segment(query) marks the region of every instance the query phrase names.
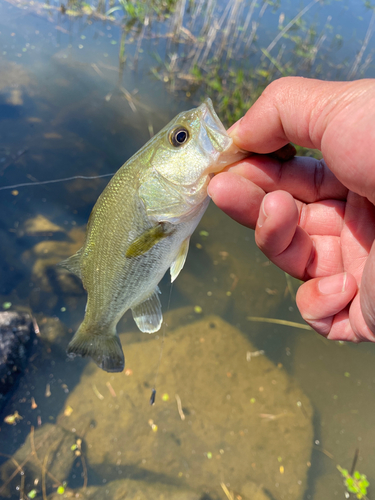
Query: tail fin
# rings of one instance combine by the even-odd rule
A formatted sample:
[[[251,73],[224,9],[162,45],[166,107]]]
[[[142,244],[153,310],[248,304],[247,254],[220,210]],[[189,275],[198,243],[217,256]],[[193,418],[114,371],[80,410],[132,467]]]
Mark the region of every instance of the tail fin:
[[[87,327],[82,323],[67,348],[67,354],[71,357],[78,355],[84,357],[88,356],[92,358],[95,363],[102,369],[108,372],[120,372],[124,369],[125,361],[120,340],[116,333],[115,329],[112,331],[96,329],[92,327]]]

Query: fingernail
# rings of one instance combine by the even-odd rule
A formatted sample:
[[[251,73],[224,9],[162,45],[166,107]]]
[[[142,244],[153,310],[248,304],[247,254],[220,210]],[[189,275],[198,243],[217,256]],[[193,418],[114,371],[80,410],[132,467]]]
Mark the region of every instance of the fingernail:
[[[257,223],[258,227],[262,227],[268,216],[266,212],[264,207],[265,199],[267,195],[265,195],[262,201],[260,208],[258,219]]]
[[[347,277],[347,273],[340,274],[324,278],[319,281],[318,286],[320,292],[325,295],[335,294],[344,292],[346,287]]]

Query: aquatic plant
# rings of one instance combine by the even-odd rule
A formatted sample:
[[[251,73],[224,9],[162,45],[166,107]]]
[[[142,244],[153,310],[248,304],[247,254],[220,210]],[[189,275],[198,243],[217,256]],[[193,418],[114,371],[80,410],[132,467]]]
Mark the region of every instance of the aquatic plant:
[[[347,492],[355,494],[356,498],[361,500],[368,500],[367,493],[367,489],[370,484],[365,474],[361,474],[360,472],[356,471],[351,473],[346,469],[344,469],[337,464],[337,468],[341,474],[344,479],[344,483],[347,489]]]
[[[375,11],[370,2],[363,1],[371,13],[365,38],[351,62],[344,53],[340,59],[336,55],[342,45],[343,39],[330,14],[323,25],[311,20],[311,15],[326,4],[328,0],[312,0],[295,13],[279,1],[267,0],[260,2],[253,0],[143,0],[65,0],[60,4],[55,0],[48,6],[48,14],[54,11],[70,17],[88,17],[92,20],[104,21],[118,26],[120,30],[118,40],[112,38],[111,43],[119,46],[119,86],[122,85],[122,78],[125,65],[130,64],[132,69],[136,69],[143,50],[142,46],[148,43],[147,53],[153,52],[156,63],[150,70],[170,91],[182,99],[193,97],[196,102],[209,94],[227,126],[242,116],[270,82],[282,76],[295,75],[332,79],[349,79],[362,76],[371,63],[373,55],[368,49],[370,40],[375,30]],[[28,7],[41,11],[44,4],[37,1]],[[297,153],[315,155],[308,150],[302,149]],[[6,0],[12,4],[19,0]]]
[[[192,0],[187,9],[185,0],[178,0],[169,25],[169,42],[164,57],[159,53],[156,57],[158,65],[152,69],[153,74],[166,84],[171,92],[183,92],[188,97],[210,95],[227,125],[232,123],[245,113],[267,85],[276,78],[295,74],[317,78],[348,79],[361,76],[373,57],[368,53],[368,59],[362,63],[375,23],[375,14],[372,15],[365,39],[352,66],[346,59],[335,63],[332,59],[333,51],[337,52],[342,43],[342,36],[332,27],[332,17],[328,16],[324,26],[305,20],[306,13],[324,3],[312,0],[294,15],[280,10],[280,2],[266,1],[258,4],[255,0],[230,0],[225,3],[215,0]],[[268,43],[266,34],[271,10],[273,15],[278,14],[277,34]],[[314,152],[302,149],[298,152],[315,156]]]
[[[344,483],[347,489],[347,497],[348,499],[351,493],[355,494],[356,498],[360,500],[369,500],[367,496],[367,489],[370,484],[367,479],[366,475],[362,474],[356,470],[356,465],[359,455],[359,449],[356,449],[352,463],[351,467],[350,472],[337,464],[337,468],[341,474],[344,479]]]
[[[238,119],[258,97],[267,84],[278,77],[292,75],[298,73],[318,77],[323,72],[324,58],[317,58],[331,30],[329,18],[320,34],[317,27],[304,21],[305,14],[316,5],[319,0],[313,0],[288,21],[284,11],[279,14],[277,35],[267,44],[259,41],[258,35],[267,9],[275,13],[279,7],[279,3],[268,1],[259,4],[254,0],[243,2],[239,0],[231,0],[224,4],[215,0],[197,0],[189,4],[189,8],[185,8],[185,0],[179,0],[176,4],[175,12],[171,20],[169,34],[171,41],[167,47],[166,57],[157,55],[158,66],[151,70],[173,92],[183,91],[188,97],[193,94],[200,95],[209,94],[213,99],[218,110],[228,125]],[[262,39],[266,30],[262,30]]]
[[[173,11],[178,0],[119,0],[106,11],[106,15],[109,16],[116,12],[120,12],[123,14],[122,23],[132,24],[136,22],[142,25],[146,22],[147,17],[153,14],[155,14],[160,17],[168,17]]]

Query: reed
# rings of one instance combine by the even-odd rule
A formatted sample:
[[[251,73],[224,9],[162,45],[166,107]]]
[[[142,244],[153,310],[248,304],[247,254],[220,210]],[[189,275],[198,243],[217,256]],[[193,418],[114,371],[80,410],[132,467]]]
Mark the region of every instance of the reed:
[[[359,52],[348,75],[348,79],[350,80],[355,77],[358,71],[359,66],[362,59],[365,51],[372,36],[375,28],[375,9],[373,9],[372,14],[366,34],[363,43]]]

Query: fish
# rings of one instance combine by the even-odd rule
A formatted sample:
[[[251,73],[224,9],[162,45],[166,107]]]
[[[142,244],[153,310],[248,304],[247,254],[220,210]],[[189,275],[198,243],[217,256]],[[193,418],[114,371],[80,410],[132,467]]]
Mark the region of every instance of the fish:
[[[89,356],[99,367],[108,372],[118,372],[124,369],[125,361],[121,343],[116,330],[117,323],[127,310],[131,309],[135,323],[142,332],[154,333],[160,329],[163,319],[158,284],[169,268],[172,283],[182,270],[187,256],[190,238],[206,210],[210,200],[206,189],[212,176],[230,164],[242,159],[249,154],[235,146],[215,111],[211,100],[207,98],[200,106],[179,114],[125,163],[114,175],[96,202],[89,218],[83,247],[75,254],[59,264],[80,277],[87,294],[87,302],[84,319],[68,346],[67,351],[68,356]]]

